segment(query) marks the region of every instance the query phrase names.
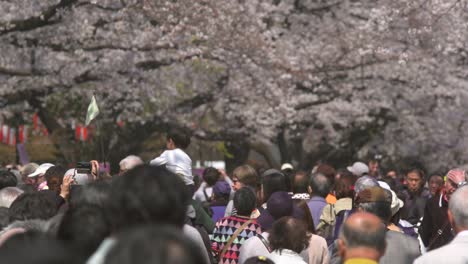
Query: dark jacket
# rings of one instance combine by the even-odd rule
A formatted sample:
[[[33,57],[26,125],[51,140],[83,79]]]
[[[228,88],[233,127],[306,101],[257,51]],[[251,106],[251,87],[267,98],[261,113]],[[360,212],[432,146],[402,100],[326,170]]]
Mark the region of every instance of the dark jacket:
[[[430,250],[438,248],[447,244],[452,240],[454,236],[452,230],[451,226],[448,220],[448,202],[444,199],[443,194],[439,194],[429,199],[426,205],[424,212],[424,218],[421,225],[419,229],[419,233],[424,244]]]
[[[414,225],[417,224],[423,215],[425,206],[428,199],[430,199],[430,192],[426,189],[422,189],[418,192],[414,193],[407,190],[403,191],[401,197],[404,202],[404,206],[401,210],[401,219],[407,220],[409,222]]]

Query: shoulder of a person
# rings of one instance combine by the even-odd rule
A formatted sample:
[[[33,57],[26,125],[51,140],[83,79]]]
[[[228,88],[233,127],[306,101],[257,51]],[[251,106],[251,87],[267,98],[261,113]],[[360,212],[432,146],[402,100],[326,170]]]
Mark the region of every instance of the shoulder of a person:
[[[326,240],[322,237],[318,235],[312,234],[310,240],[310,245],[315,245],[315,247],[321,247],[328,248]]]
[[[387,232],[386,237],[389,241],[389,243],[395,243],[400,245],[403,247],[410,249],[411,247],[415,248],[419,248],[419,244],[417,239],[400,232],[390,230],[388,231]]]

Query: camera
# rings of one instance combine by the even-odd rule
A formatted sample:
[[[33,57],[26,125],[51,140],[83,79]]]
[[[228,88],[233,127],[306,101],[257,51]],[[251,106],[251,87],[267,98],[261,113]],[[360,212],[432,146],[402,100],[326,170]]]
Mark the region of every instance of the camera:
[[[76,173],[81,174],[91,174],[92,168],[91,163],[89,162],[78,162],[76,166]]]

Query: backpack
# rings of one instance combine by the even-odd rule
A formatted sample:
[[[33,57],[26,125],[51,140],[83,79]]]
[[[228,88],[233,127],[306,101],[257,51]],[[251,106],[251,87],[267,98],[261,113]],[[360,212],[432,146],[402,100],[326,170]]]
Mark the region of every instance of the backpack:
[[[346,219],[350,215],[351,210],[342,210],[336,213],[334,204],[330,204],[330,209],[321,213],[323,214],[327,214],[331,220],[329,223],[326,223],[321,221],[317,227],[317,234],[323,237],[326,241],[328,246],[332,245],[338,237],[341,226]]]

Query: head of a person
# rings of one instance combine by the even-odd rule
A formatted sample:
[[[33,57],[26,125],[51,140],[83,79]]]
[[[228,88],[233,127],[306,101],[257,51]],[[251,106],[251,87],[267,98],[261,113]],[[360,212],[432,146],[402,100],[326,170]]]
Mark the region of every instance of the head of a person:
[[[397,180],[398,175],[396,171],[394,170],[389,170],[386,175],[386,176],[395,179],[393,180]]]
[[[335,183],[335,194],[337,199],[348,198],[349,198],[353,199],[355,194],[354,189],[354,185],[356,180],[355,176],[350,173],[343,173],[337,180]]]
[[[185,149],[189,146],[191,142],[191,138],[189,133],[187,131],[180,129],[174,128],[169,130],[166,136],[166,145],[167,149],[171,150],[176,148]]]
[[[236,192],[233,199],[234,207],[237,211],[237,214],[241,216],[245,216],[249,217],[254,209],[256,208],[256,196],[252,188],[248,187],[244,187],[236,191]]]
[[[374,187],[379,186],[379,185],[376,179],[372,177],[368,176],[365,176],[361,177],[356,180],[354,190],[355,188],[355,194],[357,194],[361,191],[365,189],[370,187]]]
[[[62,183],[64,175],[66,171],[65,167],[59,166],[53,166],[48,169],[44,175],[45,180],[47,181],[47,185],[49,189],[58,193],[60,193],[60,187]]]
[[[454,228],[457,233],[468,229],[468,186],[464,186],[459,188],[453,193],[449,202],[449,206],[448,217],[450,222]]]
[[[175,228],[169,225],[164,225],[160,226],[142,226],[128,230],[118,235],[116,245],[111,248],[105,260],[104,264],[131,264],[135,263],[144,264],[156,263],[177,264],[205,264],[204,259],[201,255],[199,248],[189,239],[185,237],[181,230]]]
[[[84,204],[76,207],[69,208],[63,217],[57,232],[57,238],[70,244],[83,255],[90,256],[99,246],[106,237],[110,235],[110,224],[106,217],[102,208],[92,205]]]
[[[308,183],[309,181],[306,173],[302,171],[299,171],[295,173],[293,180],[293,193],[308,193]]]
[[[23,181],[24,182],[26,183],[28,180],[28,175],[29,175],[35,171],[39,166],[37,163],[29,163],[25,165],[20,169],[20,173]]]
[[[434,196],[439,193],[442,189],[444,185],[444,180],[442,176],[436,174],[430,176],[428,182],[429,190],[432,196]]]
[[[187,207],[191,197],[182,179],[167,169],[163,166],[140,165],[128,171],[120,177],[118,177],[113,181],[110,193],[108,209],[109,216],[112,221],[113,232],[116,232],[139,225],[148,224],[171,224],[181,228],[184,224]]]
[[[244,264],[275,264],[272,260],[264,256],[254,256],[256,257],[251,257],[245,260]]]
[[[85,262],[86,258],[80,255],[65,243],[45,234],[36,232],[28,231],[28,232],[16,234],[9,238],[2,246],[0,250],[0,263],[31,264],[58,264],[65,263],[76,264]]]
[[[0,190],[6,187],[13,187],[17,186],[18,180],[14,173],[8,170],[0,170]]]
[[[232,174],[233,188],[234,191],[236,191],[243,187],[248,186],[249,186],[255,189],[257,187],[257,183],[258,175],[256,171],[252,166],[246,164],[235,168]]]
[[[263,202],[266,202],[274,192],[282,191],[285,192],[289,192],[291,188],[288,188],[287,179],[285,175],[279,171],[275,169],[270,169],[263,172],[262,177],[262,185],[261,189],[262,189]]]
[[[229,201],[230,193],[231,193],[231,189],[229,185],[226,181],[217,181],[213,187],[213,191],[214,199],[216,200]]]
[[[57,212],[57,206],[53,199],[47,193],[43,192],[33,192],[31,193],[24,193],[18,196],[11,205],[9,209],[9,218],[10,222],[27,220],[34,219],[38,219],[47,220],[54,216]]]
[[[281,192],[276,192],[271,195],[267,202],[267,209],[266,209],[275,220],[277,220],[285,216],[291,216],[293,212],[293,201],[290,195],[286,192],[282,192],[280,191]]]
[[[319,173],[323,175],[327,178],[330,183],[331,187],[332,186],[334,185],[335,177],[337,173],[336,169],[330,165],[323,163],[324,164],[319,164],[314,172],[315,173]]]
[[[376,176],[378,172],[379,168],[379,161],[375,159],[371,159],[371,161],[370,159],[368,163],[369,171],[369,175],[374,176]]]
[[[205,182],[206,182],[208,186],[212,186],[216,184],[217,181],[220,180],[221,176],[221,174],[218,169],[217,169],[213,167],[207,167],[203,172],[203,178]]]
[[[342,226],[338,241],[338,252],[342,259],[345,261],[350,258],[362,258],[371,259],[377,261],[384,255],[386,247],[386,226],[382,224],[379,218],[372,214],[364,212],[357,212],[348,217]]]
[[[4,207],[9,208],[13,202],[17,197],[23,193],[24,192],[20,189],[16,187],[7,187],[0,190],[0,207]]]
[[[468,178],[467,172],[465,170],[461,169],[452,169],[447,173],[445,185],[445,194],[448,200],[450,200],[452,194],[460,187],[464,185],[466,185]]]
[[[53,164],[49,163],[44,163],[37,167],[37,168],[34,172],[28,175],[29,181],[32,184],[37,187],[39,185],[46,180],[44,176],[48,169],[49,169],[54,166]]]
[[[309,183],[309,190],[313,197],[314,196],[318,196],[324,198],[329,194],[332,186],[328,178],[324,175],[320,173],[315,173],[310,176]]]
[[[273,225],[270,231],[268,239],[272,250],[277,250],[281,252],[284,248],[299,253],[305,249],[309,246],[310,235],[307,231],[306,224],[301,220],[287,216],[289,217],[284,217],[276,221]]]
[[[387,224],[392,216],[391,206],[392,198],[391,193],[387,193],[385,189],[378,187],[372,187],[365,189],[358,193],[355,199],[354,203],[359,212],[360,211],[367,212],[373,214],[381,219],[381,222]]]
[[[82,187],[79,191],[74,193],[70,197],[69,204],[72,208],[86,204],[89,205],[93,205],[102,208],[106,208],[110,200],[111,184],[106,181],[97,181],[86,185]]]
[[[416,192],[420,191],[424,183],[425,179],[424,172],[421,170],[416,168],[412,168],[414,169],[410,169],[406,174],[406,177],[407,187],[410,192]]]
[[[129,155],[120,161],[119,164],[120,169],[119,174],[125,173],[127,171],[139,165],[143,164],[143,162],[141,158],[135,155]]]

